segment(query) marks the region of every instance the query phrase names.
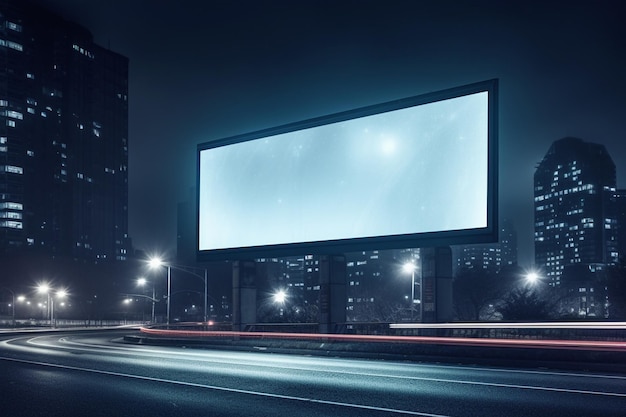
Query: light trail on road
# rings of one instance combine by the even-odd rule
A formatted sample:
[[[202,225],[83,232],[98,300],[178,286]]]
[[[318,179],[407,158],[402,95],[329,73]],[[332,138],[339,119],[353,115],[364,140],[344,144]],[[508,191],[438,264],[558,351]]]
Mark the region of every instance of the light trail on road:
[[[626,375],[515,369],[472,366],[451,366],[388,361],[347,359],[232,351],[188,349],[157,346],[127,345],[119,343],[120,337],[131,330],[110,332],[64,332],[41,335],[5,335],[0,343],[0,366],[10,378],[1,382],[0,389],[7,390],[16,401],[37,408],[30,399],[21,401],[20,386],[27,392],[56,392],[58,410],[71,405],[64,399],[73,398],[96,385],[103,393],[98,406],[102,416],[106,408],[111,416],[121,404],[117,397],[133,396],[142,406],[132,405],[132,415],[126,409],[123,415],[141,416],[157,409],[164,415],[191,414],[209,405],[214,412],[200,415],[266,415],[276,416],[351,415],[358,416],[409,415],[437,417],[492,416],[524,416],[535,414],[558,416],[619,415],[626,407]],[[93,411],[87,403],[84,412]]]
[[[531,338],[526,339],[436,336],[409,336],[387,335],[298,333],[284,332],[225,331],[201,330],[170,329],[141,327],[140,331],[149,336],[182,338],[191,337],[205,338],[280,339],[305,340],[317,341],[322,340],[346,342],[392,343],[405,344],[429,344],[459,346],[510,347],[549,349],[584,350],[589,351],[619,352],[626,353],[626,341],[588,340],[560,340]],[[495,328],[506,329],[516,328],[525,329],[537,328],[536,323],[528,323],[524,326],[518,326],[509,323],[495,326],[488,324],[475,324],[464,326],[455,323],[448,326],[440,324],[430,326],[422,324],[390,325],[392,329],[487,329]],[[626,330],[626,323],[603,323],[607,326],[582,325],[554,327],[560,329],[599,329]],[[539,328],[554,328],[546,326],[539,326]]]

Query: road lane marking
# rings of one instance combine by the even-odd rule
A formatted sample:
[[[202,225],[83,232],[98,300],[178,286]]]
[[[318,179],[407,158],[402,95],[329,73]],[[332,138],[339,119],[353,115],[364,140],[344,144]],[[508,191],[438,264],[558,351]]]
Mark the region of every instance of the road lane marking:
[[[626,397],[626,393],[596,391],[529,385],[511,384],[442,378],[412,376],[408,375],[395,375],[367,372],[359,372],[343,370],[326,370],[313,367],[293,366],[286,366],[282,364],[274,364],[254,363],[247,361],[246,366],[295,370],[300,370],[325,374],[336,374],[378,378],[399,379],[417,381],[469,385],[487,386],[504,388],[556,392],[619,397]],[[196,362],[215,363],[226,365],[242,365],[241,361],[226,361],[218,359],[209,359],[199,353],[170,351],[153,349],[142,350],[126,349],[119,347],[110,347],[106,347],[128,355],[136,355],[150,358],[150,353],[159,353],[164,357],[168,355],[176,355],[178,360],[192,360]],[[570,376],[582,378],[590,377],[588,375],[580,374],[556,373],[537,371],[521,371],[521,372],[557,376]],[[97,349],[73,348],[48,344],[43,345],[58,349],[71,349],[82,350],[97,354]],[[464,368],[456,367],[462,369],[469,369],[490,371],[490,368]],[[32,340],[44,337],[40,336],[27,341],[37,346],[41,346]],[[620,377],[616,376],[615,379],[626,379],[626,377]],[[510,370],[506,372],[520,372],[516,370]],[[79,342],[72,342],[81,346]]]
[[[151,377],[100,370],[64,365],[2,357],[0,355],[0,360],[5,360],[19,363],[77,371],[133,379],[191,387],[207,389],[225,392],[294,401],[313,403],[364,410],[375,411],[424,417],[453,417],[449,415],[436,414],[416,411],[395,409],[390,408],[325,400],[319,399],[277,394],[211,385],[188,382]]]

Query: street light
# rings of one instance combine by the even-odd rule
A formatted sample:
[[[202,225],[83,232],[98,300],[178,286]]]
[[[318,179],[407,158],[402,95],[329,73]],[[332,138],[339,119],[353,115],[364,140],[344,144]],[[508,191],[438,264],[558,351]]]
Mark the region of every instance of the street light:
[[[47,317],[49,317],[50,323],[50,327],[55,328],[54,313],[54,296],[51,294],[52,290],[47,283],[41,283],[37,288],[38,292],[42,294],[46,294],[47,298]],[[63,298],[67,296],[67,291],[64,289],[59,289],[55,294],[57,298]]]
[[[539,281],[539,276],[536,272],[532,271],[526,274],[526,280],[530,285],[537,283],[538,279]]]
[[[166,323],[169,327],[170,321],[170,309],[171,287],[171,269],[169,265],[165,265],[161,259],[157,257],[154,257],[149,260],[148,264],[151,269],[155,269],[163,266],[167,266],[167,283],[166,314]]]
[[[155,289],[154,280],[152,283],[152,296],[151,300],[152,304],[151,317],[151,323],[155,323],[155,304],[156,300],[155,295]],[[137,285],[144,287],[148,281],[144,278],[142,277],[137,279]]]
[[[9,288],[5,287],[2,287],[11,293],[12,297],[12,302],[10,305],[12,309],[12,327],[15,327],[15,299],[16,299],[14,291]]]
[[[283,290],[278,290],[274,295],[274,302],[278,304],[284,304],[284,303],[286,300],[287,296],[285,291]]]
[[[415,271],[418,267],[412,262],[408,262],[403,265],[403,270],[407,273],[411,273],[411,320],[415,319],[414,318],[414,314],[415,292]],[[422,316],[421,310],[422,302],[422,287],[420,283],[420,320]]]
[[[150,268],[154,269],[163,266],[167,267],[167,323],[169,326],[170,320],[170,308],[171,286],[171,268],[176,269],[197,277],[204,280],[204,322],[208,322],[207,309],[208,289],[207,285],[208,271],[204,267],[204,276],[202,276],[190,271],[190,269],[203,269],[203,268],[190,267],[166,263],[157,257],[152,257],[148,263]]]

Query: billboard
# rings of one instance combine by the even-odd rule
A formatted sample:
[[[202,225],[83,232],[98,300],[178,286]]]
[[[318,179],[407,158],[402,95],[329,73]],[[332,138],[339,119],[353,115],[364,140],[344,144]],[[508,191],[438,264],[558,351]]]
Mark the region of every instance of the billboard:
[[[248,258],[316,253],[341,253],[353,251],[487,242],[497,240],[497,79],[407,98],[205,143],[198,146],[197,207],[198,222],[197,239],[199,260]]]

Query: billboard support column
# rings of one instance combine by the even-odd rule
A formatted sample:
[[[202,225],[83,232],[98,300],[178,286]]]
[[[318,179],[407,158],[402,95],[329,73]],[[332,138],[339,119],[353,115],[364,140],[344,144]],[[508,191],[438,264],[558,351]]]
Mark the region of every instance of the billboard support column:
[[[434,248],[423,248],[420,250],[422,262],[420,287],[421,298],[420,303],[422,315],[421,322],[426,323],[447,322],[452,320],[453,316],[452,287],[452,253],[450,247],[438,247]]]
[[[319,332],[323,334],[336,333],[341,325],[346,322],[346,260],[344,255],[325,255],[320,257],[320,283],[319,306]]]
[[[245,331],[247,325],[256,323],[256,290],[256,263],[253,261],[234,261],[232,264],[232,284],[233,292],[232,315],[233,331]]]

